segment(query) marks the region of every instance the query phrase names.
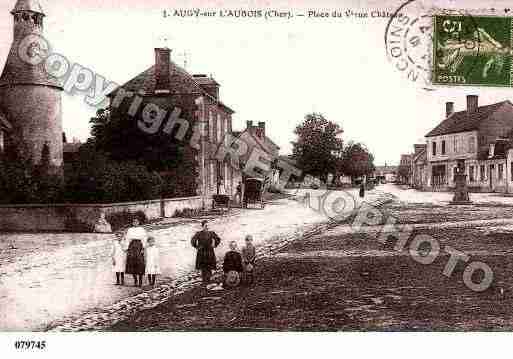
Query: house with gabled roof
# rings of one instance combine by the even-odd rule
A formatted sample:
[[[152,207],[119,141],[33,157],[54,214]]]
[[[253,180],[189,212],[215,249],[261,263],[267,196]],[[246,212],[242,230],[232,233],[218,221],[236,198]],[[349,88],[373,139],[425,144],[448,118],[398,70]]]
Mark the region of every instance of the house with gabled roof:
[[[198,120],[206,123],[204,134],[206,144],[203,151],[194,149],[199,175],[197,179],[198,195],[203,194],[210,195],[221,192],[234,196],[241,170],[232,167],[226,160],[220,161],[216,159],[215,150],[219,144],[223,142],[225,135],[232,132],[232,115],[236,112],[221,101],[219,92],[220,84],[210,76],[202,74],[191,74],[171,60],[171,50],[167,48],[156,48],[155,53],[155,63],[150,67],[121,86],[108,95],[110,102],[110,109],[114,115],[127,117],[142,109],[147,104],[152,104],[170,113],[176,108],[180,108],[181,112],[180,118],[184,118],[189,124],[185,127],[192,129]],[[171,131],[179,131],[183,123],[178,122]]]
[[[426,188],[430,190],[451,190],[454,186],[454,176],[459,165],[465,169],[467,184],[470,190],[477,191],[509,192],[512,186],[512,160],[510,150],[510,141],[508,137],[513,130],[513,105],[509,100],[479,107],[478,96],[470,94],[467,98],[466,110],[455,112],[453,102],[446,102],[446,118],[437,126],[426,135],[427,179]]]
[[[269,161],[268,165],[272,168],[269,173],[262,173],[262,177],[266,177],[269,184],[277,185],[279,181],[279,169],[275,168],[272,164],[279,159],[279,154],[280,148],[268,135],[266,131],[266,122],[259,122],[258,125],[254,125],[252,121],[246,121],[246,128],[242,131],[234,131],[233,133],[234,137],[239,139],[247,145],[247,153],[240,157],[241,162],[247,162],[250,156],[256,148],[263,153],[265,153],[265,158]]]

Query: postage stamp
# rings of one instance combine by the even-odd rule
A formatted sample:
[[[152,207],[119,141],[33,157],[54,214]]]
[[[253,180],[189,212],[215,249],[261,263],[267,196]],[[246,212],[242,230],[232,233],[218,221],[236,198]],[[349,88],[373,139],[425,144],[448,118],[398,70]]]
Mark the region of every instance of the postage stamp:
[[[512,58],[512,17],[458,15],[435,15],[433,22],[434,26],[433,47],[433,68],[432,83],[440,85],[464,85],[497,86],[507,87],[512,86],[512,68],[511,64]]]

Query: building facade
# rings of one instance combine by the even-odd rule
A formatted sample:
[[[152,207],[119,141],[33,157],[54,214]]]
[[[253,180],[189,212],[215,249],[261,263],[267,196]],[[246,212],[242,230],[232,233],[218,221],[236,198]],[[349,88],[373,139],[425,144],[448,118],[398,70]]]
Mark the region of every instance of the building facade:
[[[467,98],[467,107],[464,111],[454,112],[454,106],[452,102],[446,103],[446,119],[426,135],[426,154],[427,166],[425,188],[429,190],[450,190],[455,186],[454,177],[458,166],[463,166],[467,179],[467,185],[471,191],[502,192],[512,192],[511,175],[512,168],[509,137],[513,129],[513,105],[509,100],[485,106],[478,106],[478,96],[470,95]]]
[[[391,166],[386,164],[383,166],[376,166],[374,173],[374,177],[378,181],[382,183],[391,183],[396,181],[397,177],[397,173],[398,167],[396,166]]]
[[[235,194],[237,182],[240,177],[240,170],[231,166],[226,160],[217,160],[216,155],[216,149],[223,142],[226,135],[232,132],[232,115],[234,111],[220,100],[219,83],[212,78],[202,74],[194,75],[189,73],[171,60],[171,50],[167,48],[156,48],[155,53],[155,63],[147,70],[132,79],[108,95],[110,102],[110,110],[114,115],[127,117],[133,115],[134,94],[137,94],[138,110],[156,105],[158,109],[172,114],[175,109],[180,108],[180,114],[173,122],[169,121],[158,131],[165,131],[173,136],[179,135],[181,131],[202,133],[193,140],[197,147],[184,145],[193,150],[198,166],[197,170],[199,174],[197,181],[198,195],[210,196],[217,193],[231,195]],[[201,123],[205,124],[203,129],[198,131],[196,127]]]
[[[266,122],[260,122],[255,126],[252,121],[246,121],[246,129],[240,132],[233,132],[236,137],[247,145],[247,150],[245,155],[241,156],[241,162],[247,163],[251,155],[257,150],[264,156],[260,160],[266,164],[271,169],[266,173],[262,173],[258,176],[266,179],[268,185],[273,185],[275,186],[279,184],[280,171],[273,164],[279,160],[280,154],[279,156],[280,147],[273,142],[268,136],[266,129]]]

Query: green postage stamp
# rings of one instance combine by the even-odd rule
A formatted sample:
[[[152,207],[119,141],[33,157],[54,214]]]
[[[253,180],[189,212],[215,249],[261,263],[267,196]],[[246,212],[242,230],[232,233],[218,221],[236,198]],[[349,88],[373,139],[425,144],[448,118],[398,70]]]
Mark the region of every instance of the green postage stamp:
[[[459,15],[434,15],[433,55],[433,66],[432,83],[439,85],[451,85],[503,86],[508,87],[512,86],[512,17]]]

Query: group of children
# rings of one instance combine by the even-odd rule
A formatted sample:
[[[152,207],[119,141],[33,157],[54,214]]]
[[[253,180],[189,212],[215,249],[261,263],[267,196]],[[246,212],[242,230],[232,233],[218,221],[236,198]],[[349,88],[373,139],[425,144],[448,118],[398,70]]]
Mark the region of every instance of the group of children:
[[[158,247],[155,246],[155,239],[149,236],[144,228],[139,226],[139,221],[135,219],[131,228],[127,232],[125,236],[117,236],[114,241],[111,254],[113,269],[116,274],[116,285],[124,285],[124,274],[133,274],[134,286],[142,287],[142,282],[145,273],[147,276],[149,285],[155,286],[157,275],[161,273],[160,266],[160,255]],[[128,242],[128,246],[124,243],[124,239]]]
[[[230,242],[229,246],[230,250],[225,255],[223,266],[223,271],[225,274],[225,285],[230,286],[237,286],[243,278],[247,284],[252,284],[254,281],[254,270],[256,258],[256,251],[253,243],[253,239],[251,235],[245,237],[245,245],[240,253],[238,250],[236,241]],[[235,277],[229,284],[228,279],[231,275]],[[233,272],[238,273],[235,276]]]
[[[133,274],[134,286],[142,287],[143,276],[147,275],[149,285],[155,286],[157,275],[161,274],[159,249],[155,244],[155,239],[147,234],[146,230],[139,225],[139,221],[137,219],[133,221],[133,226],[127,230],[125,237],[121,236],[117,236],[114,241],[111,254],[113,269],[116,274],[116,285],[124,285],[124,274]],[[229,288],[238,285],[243,278],[246,283],[251,284],[254,282],[254,270],[256,258],[256,252],[253,242],[252,236],[248,235],[245,239],[245,245],[239,253],[236,241],[230,242],[229,246],[230,250],[226,253],[223,264],[223,270],[225,274],[224,282],[226,285],[228,276],[236,276],[235,283],[228,284]],[[128,242],[128,246],[124,243],[124,239]]]

